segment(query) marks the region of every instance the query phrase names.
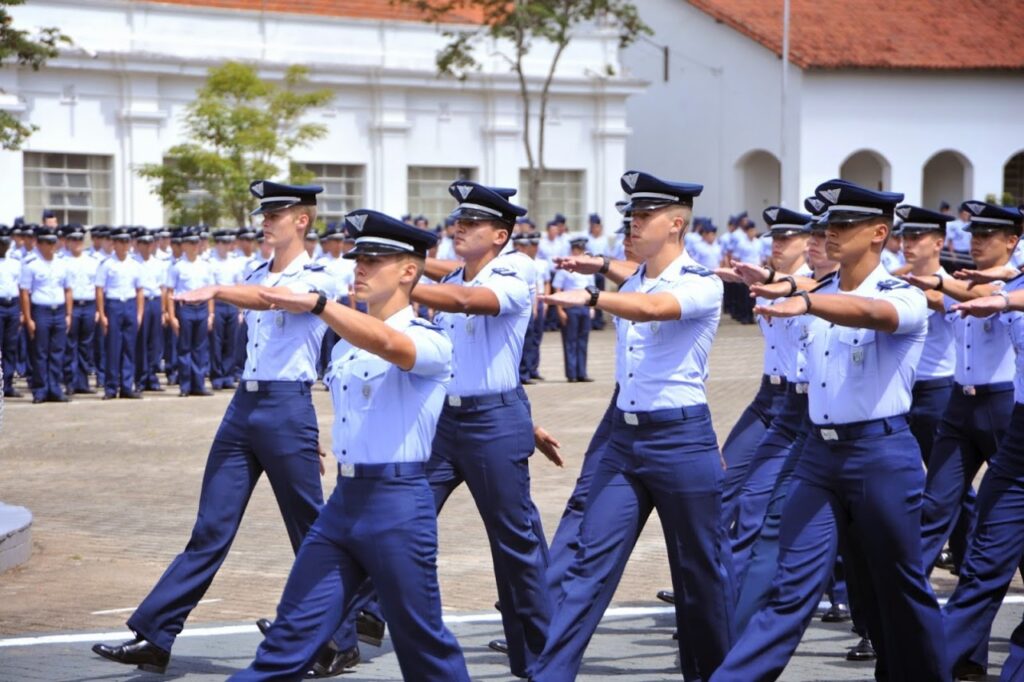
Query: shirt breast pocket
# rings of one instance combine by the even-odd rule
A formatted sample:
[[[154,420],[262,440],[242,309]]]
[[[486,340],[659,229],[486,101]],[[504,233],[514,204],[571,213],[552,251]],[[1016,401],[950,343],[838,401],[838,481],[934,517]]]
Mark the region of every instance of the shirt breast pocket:
[[[387,398],[379,395],[387,372],[392,365],[375,355],[357,358],[351,361],[348,368],[350,377],[347,387],[342,389],[352,392],[349,396],[349,404],[361,410],[367,410],[376,405],[381,405],[380,400]]]
[[[876,360],[876,332],[872,330],[847,328],[838,333],[838,340],[844,355],[844,368],[847,376],[856,377],[872,372],[877,365]]]

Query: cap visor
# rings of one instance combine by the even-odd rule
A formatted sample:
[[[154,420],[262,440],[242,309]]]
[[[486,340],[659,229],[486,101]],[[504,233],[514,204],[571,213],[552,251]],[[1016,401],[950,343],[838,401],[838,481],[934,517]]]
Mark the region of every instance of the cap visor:
[[[357,244],[354,248],[342,255],[342,258],[349,259],[353,259],[359,256],[380,256],[404,254],[411,255],[419,255],[414,252],[382,244]]]
[[[262,204],[250,213],[251,216],[259,215],[292,207],[300,204],[302,202],[296,201],[289,200],[285,201],[268,201]]]

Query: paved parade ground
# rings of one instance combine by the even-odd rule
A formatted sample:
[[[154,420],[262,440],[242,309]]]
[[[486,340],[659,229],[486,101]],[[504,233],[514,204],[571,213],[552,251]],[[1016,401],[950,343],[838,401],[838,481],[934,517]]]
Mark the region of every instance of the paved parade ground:
[[[72,403],[31,405],[29,399],[8,400],[0,440],[0,502],[28,507],[34,515],[32,556],[27,564],[0,575],[0,681],[49,680],[221,679],[250,662],[260,637],[252,621],[272,616],[293,558],[274,498],[264,478],[257,488],[231,552],[202,603],[191,615],[164,677],[102,661],[88,650],[95,641],[119,641],[130,636],[123,623],[187,540],[194,517],[207,451],[231,394],[182,399],[172,390],[137,401],[101,401],[98,396],[77,396]],[[671,588],[660,526],[653,517],[636,547],[610,611],[588,651],[581,679],[678,680],[671,610],[653,597],[658,589]],[[590,335],[590,384],[567,384],[563,377],[558,334],[545,335],[541,368],[548,381],[528,387],[535,421],[561,440],[567,467],[558,469],[536,454],[532,466],[534,496],[550,538],[574,482],[584,449],[613,389],[614,335],[608,330]],[[501,636],[490,556],[482,523],[464,486],[451,497],[441,515],[439,569],[446,616],[463,646],[474,680],[510,680],[503,658],[487,649],[487,641]],[[709,392],[716,431],[720,442],[755,392],[760,378],[761,342],[757,329],[724,322],[712,352]],[[846,624],[824,625],[815,619],[783,680],[871,680],[874,666],[845,662],[845,650],[857,642]],[[1024,592],[1017,580],[996,622],[992,648],[993,673],[1005,657],[1009,632],[1020,621]],[[395,656],[386,641],[382,650],[362,645],[364,662],[346,680],[392,680],[400,677]],[[315,393],[323,443],[329,446],[332,414],[327,392]],[[949,573],[937,569],[932,581],[941,597],[948,596],[956,582]],[[325,496],[334,487],[331,475],[324,478]]]

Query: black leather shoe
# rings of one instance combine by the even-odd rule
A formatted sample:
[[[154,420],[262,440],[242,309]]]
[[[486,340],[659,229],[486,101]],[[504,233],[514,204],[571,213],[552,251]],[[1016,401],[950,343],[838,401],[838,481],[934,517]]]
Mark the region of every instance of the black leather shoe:
[[[500,601],[495,601],[494,603],[494,607],[497,611],[501,612],[501,605]]]
[[[673,632],[672,639],[678,641],[679,637],[678,630],[676,630]]]
[[[53,402],[64,403],[70,402],[70,398],[64,394],[60,394],[62,395],[52,397],[50,400]]]
[[[956,680],[983,680],[987,679],[987,671],[985,667],[969,661],[960,663],[954,666],[953,671],[953,678]]]
[[[344,651],[337,651],[326,645],[320,652],[310,671],[306,675],[306,679],[332,677],[342,674],[346,669],[354,667],[360,662],[360,654],[358,646],[353,647]]]
[[[97,390],[93,388],[80,388],[74,390],[74,394],[84,394],[89,395],[96,394]]]
[[[190,395],[197,396],[213,396],[214,394],[213,392],[207,389],[205,389],[198,391],[193,391]]]
[[[583,377],[576,380],[579,382],[582,382],[587,383],[592,382],[595,380],[593,378],[587,377]]]
[[[360,611],[356,619],[356,630],[358,640],[375,647],[380,647],[384,638],[385,630],[385,622],[374,615],[365,611]]]
[[[675,604],[674,596],[674,592],[669,590],[662,590],[658,591],[656,595],[658,599],[664,602],[671,604]]]
[[[165,392],[166,389],[158,384],[153,386],[148,387],[144,390],[148,392]]]
[[[126,392],[122,391],[119,398],[126,399],[142,399],[143,396],[139,392],[133,391]]]
[[[541,375],[537,374],[532,377],[534,379],[538,381],[546,381],[546,379]]]
[[[32,400],[32,404],[37,404],[45,402],[45,398],[40,397],[36,397],[34,396]]]
[[[109,394],[105,393],[102,398],[102,400],[110,400],[118,398],[116,394]]]
[[[270,629],[272,625],[272,621],[266,618],[261,618],[256,621],[256,625],[259,630],[265,637]]]
[[[940,568],[946,570],[952,570],[956,566],[952,552],[948,549],[943,549],[940,553],[935,565],[936,568]]]
[[[139,669],[149,672],[164,673],[169,661],[169,652],[159,648],[140,636],[132,640],[128,640],[119,645],[113,646],[102,644],[95,644],[92,648],[93,652],[109,660],[128,665],[136,665]]]
[[[4,397],[13,398],[19,398],[23,397],[23,393],[15,389],[13,389],[4,392]]]
[[[826,623],[836,623],[845,622],[851,619],[849,605],[842,603],[835,603],[822,615],[821,622]]]
[[[868,638],[862,638],[859,643],[848,651],[846,658],[849,661],[861,662],[866,661],[871,661],[876,659],[876,654],[870,641]]]
[[[508,646],[507,641],[499,639],[491,640],[488,644],[489,649],[496,652],[506,655],[508,655]]]
[[[533,385],[537,383],[534,380],[530,379],[523,379],[525,380],[521,380],[521,384],[526,385]]]

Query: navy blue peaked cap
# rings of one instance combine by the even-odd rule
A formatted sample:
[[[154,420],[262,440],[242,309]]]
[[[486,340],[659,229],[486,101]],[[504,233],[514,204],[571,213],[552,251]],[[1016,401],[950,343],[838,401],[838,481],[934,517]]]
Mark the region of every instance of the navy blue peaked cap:
[[[324,233],[323,238],[327,240],[344,240],[346,235],[345,228],[340,224],[332,222],[327,225]]]
[[[517,218],[527,215],[527,209],[511,203],[509,199],[517,194],[516,189],[485,186],[468,180],[457,180],[449,186],[448,191],[458,204],[449,217],[456,220],[495,220],[513,225]]]
[[[693,206],[693,198],[701,194],[704,185],[664,181],[650,174],[638,171],[628,171],[621,176],[620,183],[621,187],[630,197],[627,210],[631,212],[641,210],[650,210],[676,204]]]
[[[435,232],[410,225],[382,213],[367,209],[360,209],[345,215],[345,221],[348,228],[356,237],[354,247],[342,257],[351,259],[361,255],[377,256],[399,254],[412,254],[425,257],[428,250],[438,242],[438,236]]]
[[[41,226],[35,226],[33,233],[36,239],[41,242],[57,243],[57,233],[55,229]]]
[[[810,232],[813,216],[778,206],[771,206],[763,211],[763,218],[767,224],[772,235],[783,236],[794,234],[806,234]]]
[[[953,216],[911,205],[900,205],[895,209],[896,215],[901,221],[898,229],[900,234],[908,232],[915,233],[930,232],[934,231],[945,234],[947,223],[953,220]]]
[[[1005,230],[1020,237],[1024,216],[1018,208],[1007,207],[976,201],[966,201],[961,204],[960,210],[970,212],[971,218],[966,230],[971,233],[981,233],[992,232],[996,230]]]
[[[845,180],[833,179],[819,185],[815,191],[815,196],[828,204],[828,223],[833,224],[853,223],[879,217],[894,218],[894,208],[905,198],[902,193],[873,190]]]
[[[251,215],[256,215],[271,211],[283,209],[298,205],[305,205],[316,206],[316,195],[323,191],[323,187],[315,185],[288,185],[261,179],[250,184],[250,191],[260,202],[260,206],[251,212]]]

